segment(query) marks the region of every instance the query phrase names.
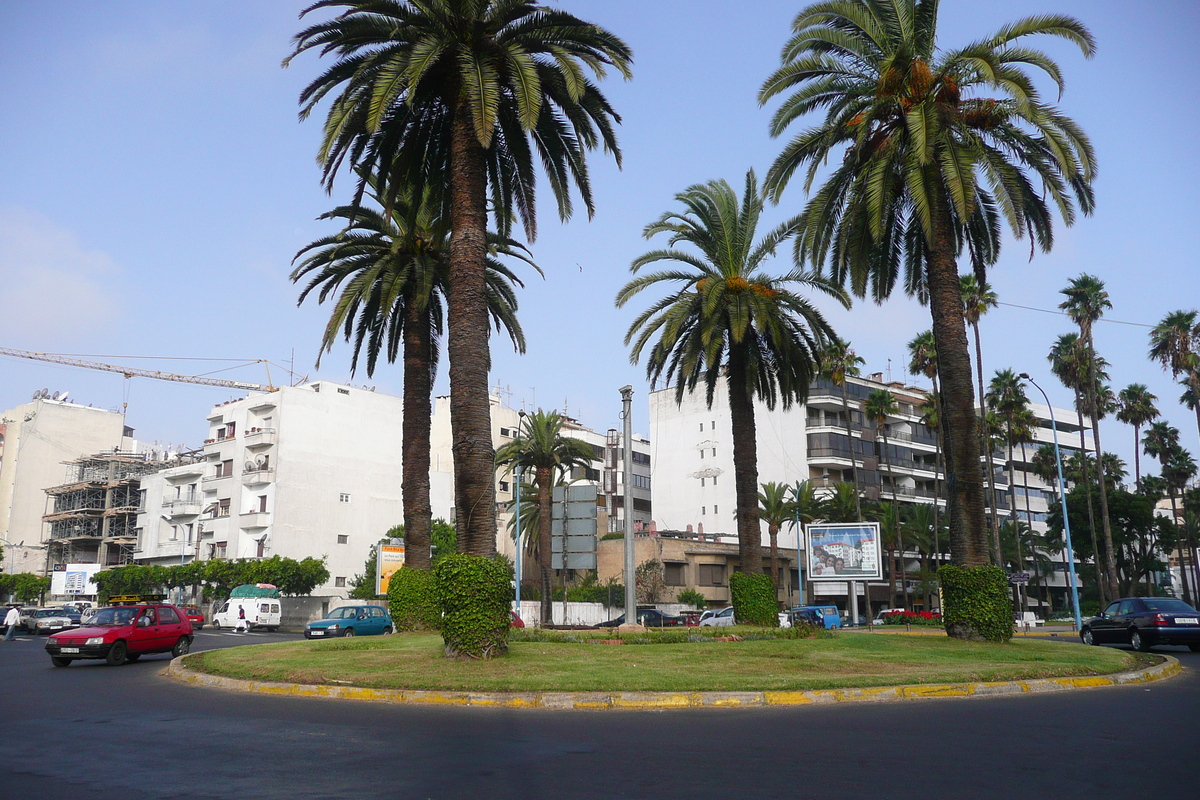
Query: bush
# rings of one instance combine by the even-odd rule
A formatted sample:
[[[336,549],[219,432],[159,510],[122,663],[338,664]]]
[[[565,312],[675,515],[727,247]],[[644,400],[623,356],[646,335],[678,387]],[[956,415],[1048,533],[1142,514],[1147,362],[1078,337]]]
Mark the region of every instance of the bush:
[[[770,576],[765,574],[753,575],[736,572],[730,576],[729,586],[735,618],[739,624],[757,625],[767,627],[778,627],[776,590]]]
[[[1005,572],[1002,568],[990,565],[967,567],[944,565],[938,571],[944,602],[944,620],[947,634],[954,638],[1000,642],[1009,641],[1013,632],[1012,606]]]
[[[435,585],[434,575],[431,571],[402,567],[391,576],[387,596],[389,609],[397,631],[438,630],[441,625],[441,609]]]
[[[885,625],[902,625],[941,626],[943,621],[940,613],[923,611],[918,612],[902,611],[891,611],[883,614],[883,620]]]
[[[433,572],[442,614],[441,629],[447,657],[489,658],[506,653],[510,624],[510,572],[504,564],[494,559],[463,554],[452,554],[439,561]]]
[[[689,605],[699,609],[707,608],[707,599],[699,592],[693,589],[686,589],[678,593],[676,600],[677,602]]]

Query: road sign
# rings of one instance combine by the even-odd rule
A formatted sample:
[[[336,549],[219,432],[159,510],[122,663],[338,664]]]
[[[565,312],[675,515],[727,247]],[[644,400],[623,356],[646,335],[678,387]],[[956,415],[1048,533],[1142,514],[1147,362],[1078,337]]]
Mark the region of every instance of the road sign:
[[[1031,577],[1029,573],[1024,572],[1020,573],[1015,573],[1008,576],[1009,583],[1015,585],[1028,583]]]

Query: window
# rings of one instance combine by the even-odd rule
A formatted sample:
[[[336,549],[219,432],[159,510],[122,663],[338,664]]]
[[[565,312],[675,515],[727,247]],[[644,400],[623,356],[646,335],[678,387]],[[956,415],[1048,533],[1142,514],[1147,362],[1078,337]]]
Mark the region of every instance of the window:
[[[701,478],[701,486],[704,487],[705,485],[705,478]]]
[[[351,495],[348,493],[340,493],[339,498],[339,502],[347,504],[351,502]]]
[[[345,587],[346,583],[346,577],[335,577],[335,587]]]
[[[702,432],[704,430],[702,421],[700,424],[699,422],[699,430]]]
[[[223,559],[227,557],[227,542],[219,542],[215,544],[213,557]]]
[[[221,475],[227,477],[233,475],[233,459],[223,461],[220,465],[221,469]]]
[[[703,459],[704,457],[704,451],[702,448],[700,451],[700,458]]]
[[[216,516],[219,517],[226,517],[230,516],[231,500],[227,498],[219,501]]]
[[[258,497],[258,512],[267,512],[267,495],[262,495]]]
[[[649,454],[633,451],[632,458],[633,463],[649,466],[651,462]]]
[[[632,485],[636,488],[650,489],[651,487],[650,479],[648,476],[636,475],[636,474],[632,476]],[[702,480],[702,486],[703,484],[703,478]]]
[[[160,623],[165,625],[170,624],[177,624],[181,621],[174,609],[167,607],[162,607],[158,609],[159,613],[159,619]]]
[[[712,476],[713,480],[713,484],[714,486],[717,485],[717,476],[713,475],[715,476]]]
[[[348,395],[350,394],[350,390],[343,388],[338,388],[337,391],[339,394]]]
[[[671,586],[685,586],[684,571],[685,565],[680,563],[664,563],[664,577],[666,585]]]
[[[717,454],[716,452],[716,448],[713,448],[712,451],[712,457],[714,457],[715,458]]]
[[[505,481],[499,481],[499,491],[504,492],[510,491],[509,482]]]
[[[267,603],[262,603],[259,607],[259,613],[269,613],[270,609],[270,605]]]
[[[714,515],[716,515],[720,512],[718,512],[718,507],[715,503],[714,506]]]
[[[348,544],[348,535],[340,534],[337,537],[337,544]]]
[[[702,506],[702,515],[706,515],[706,506]]]
[[[513,438],[513,433],[511,429],[502,426],[499,430],[502,437]]]
[[[719,564],[701,564],[697,566],[698,572],[698,584],[702,586],[721,586],[725,585],[725,565]]]
[[[384,617],[383,609],[377,606],[371,606],[370,609],[370,613],[372,617],[380,618]]]
[[[715,431],[715,420],[712,420],[711,423],[711,430]]]

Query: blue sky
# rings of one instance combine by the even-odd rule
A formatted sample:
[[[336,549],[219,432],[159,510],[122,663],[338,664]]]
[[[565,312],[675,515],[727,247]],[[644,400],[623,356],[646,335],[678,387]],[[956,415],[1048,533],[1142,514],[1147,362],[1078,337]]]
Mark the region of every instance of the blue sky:
[[[348,347],[339,346],[313,369],[326,310],[312,303],[296,309],[296,288],[286,279],[296,250],[331,229],[314,218],[348,197],[348,182],[325,195],[314,159],[321,123],[297,121],[297,94],[322,66],[312,54],[283,69],[300,2],[109,3],[2,2],[0,7],[0,257],[0,346],[61,353],[126,356],[109,361],[191,374],[227,368],[228,362],[133,360],[131,356],[270,360],[312,377],[350,381]],[[598,152],[591,160],[597,215],[560,224],[544,189],[534,255],[547,276],[531,274],[519,300],[530,352],[519,358],[496,339],[492,383],[506,387],[510,404],[560,408],[599,430],[618,425],[619,386],[636,387],[634,429],[648,431],[644,369],[630,364],[622,338],[637,309],[615,310],[612,302],[633,258],[657,244],[641,238],[643,226],[674,206],[673,195],[691,184],[722,177],[740,189],[747,168],[763,174],[782,144],[766,133],[771,108],[759,108],[755,98],[760,83],[775,67],[799,3],[583,0],[558,4],[621,35],[635,51],[634,80],[608,79],[603,88],[622,116],[623,171]],[[1016,306],[1053,310],[1068,279],[1086,270],[1105,280],[1114,305],[1110,322],[1096,326],[1097,348],[1112,364],[1112,384],[1147,383],[1187,447],[1199,456],[1195,418],[1175,401],[1181,391],[1146,356],[1148,328],[1170,310],[1200,306],[1195,255],[1200,249],[1192,196],[1200,174],[1198,110],[1200,7],[1190,2],[1013,1],[1002,3],[945,0],[941,13],[941,44],[958,46],[1028,13],[1063,12],[1080,17],[1099,39],[1099,53],[1090,61],[1057,41],[1042,44],[1060,60],[1068,84],[1060,106],[1089,132],[1098,154],[1097,212],[1070,229],[1058,225],[1055,251],[1029,260],[1028,242],[1009,242],[991,277],[1003,305],[983,319],[985,369],[1029,370],[1062,406],[1071,396],[1049,374],[1044,356],[1056,336],[1072,329],[1066,317]],[[0,409],[24,402],[35,389],[68,390],[80,402],[111,408],[129,402],[128,421],[144,439],[199,445],[208,408],[236,391],[149,381],[0,357]],[[867,360],[867,368],[904,380],[905,342],[929,325],[928,311],[899,296],[881,307],[862,302],[846,313],[822,301],[835,327]],[[1104,425],[1105,444],[1132,464],[1132,433],[1112,420]],[[400,368],[383,366],[371,380],[362,372],[351,381],[400,394]],[[798,183],[766,217],[769,224],[799,211],[805,198]],[[263,382],[261,367],[219,374]]]

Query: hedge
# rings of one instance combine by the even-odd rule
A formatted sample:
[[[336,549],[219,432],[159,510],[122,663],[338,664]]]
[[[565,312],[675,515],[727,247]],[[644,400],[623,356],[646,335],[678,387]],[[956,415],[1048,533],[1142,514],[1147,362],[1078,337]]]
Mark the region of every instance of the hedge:
[[[948,635],[955,638],[999,642],[1009,641],[1013,632],[1012,605],[1005,571],[996,565],[968,566],[944,565],[937,571],[944,603],[943,620]]]
[[[442,612],[441,628],[446,657],[489,658],[504,654],[507,650],[507,641],[510,625],[511,575],[506,565],[494,559],[457,553],[442,559],[433,569],[437,593]]]
[[[441,611],[433,573],[429,570],[421,570],[402,566],[390,578],[387,596],[389,608],[396,631],[438,630],[441,625]]]
[[[767,627],[775,627],[779,625],[775,587],[770,575],[765,574],[751,575],[735,571],[730,577],[729,586],[736,621],[740,624],[757,625]]]

